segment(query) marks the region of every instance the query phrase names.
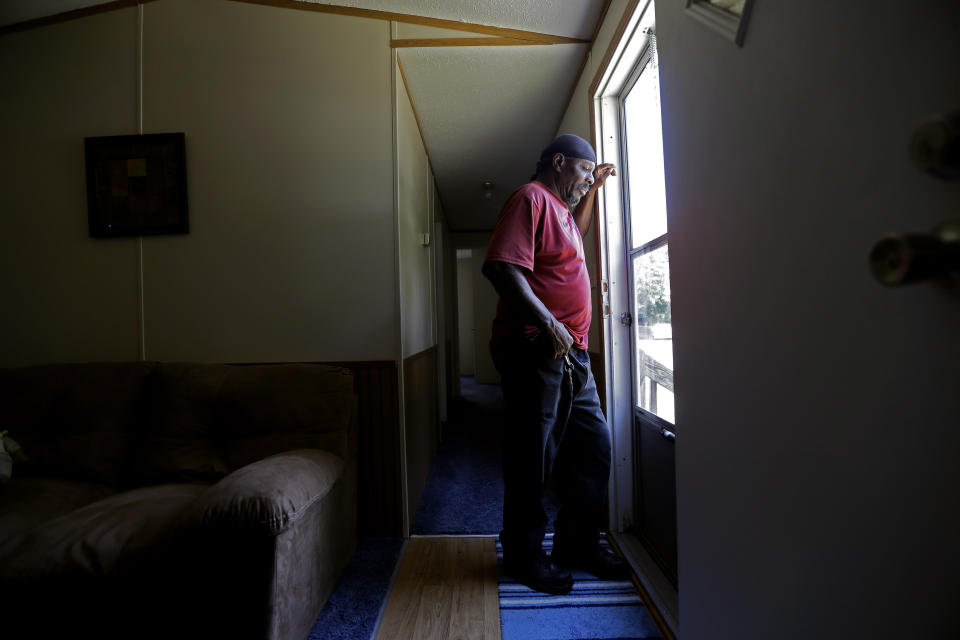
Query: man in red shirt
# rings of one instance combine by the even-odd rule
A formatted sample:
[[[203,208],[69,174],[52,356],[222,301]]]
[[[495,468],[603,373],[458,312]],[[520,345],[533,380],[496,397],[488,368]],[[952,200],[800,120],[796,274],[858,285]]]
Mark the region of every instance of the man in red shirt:
[[[582,237],[590,227],[596,191],[615,170],[613,164],[596,165],[596,153],[587,141],[572,135],[561,135],[542,152],[534,179],[511,195],[500,214],[482,269],[500,296],[490,344],[493,361],[501,375],[506,417],[503,441],[504,495],[503,529],[500,536],[504,552],[504,571],[521,583],[547,593],[566,594],[574,585],[569,569],[580,569],[603,578],[620,578],[629,575],[624,561],[598,544],[611,462],[610,436],[600,405],[586,347],[591,317],[590,278],[584,259]],[[549,559],[541,548],[547,524],[544,499],[551,482],[561,502],[555,525],[554,550]]]

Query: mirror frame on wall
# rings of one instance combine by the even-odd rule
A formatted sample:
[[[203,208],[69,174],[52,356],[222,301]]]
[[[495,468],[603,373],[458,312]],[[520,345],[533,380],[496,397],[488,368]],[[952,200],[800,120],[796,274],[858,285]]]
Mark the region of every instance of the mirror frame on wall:
[[[715,6],[707,0],[687,0],[686,12],[689,16],[731,40],[738,46],[743,47],[746,31],[754,0],[745,0],[742,13],[738,15]]]

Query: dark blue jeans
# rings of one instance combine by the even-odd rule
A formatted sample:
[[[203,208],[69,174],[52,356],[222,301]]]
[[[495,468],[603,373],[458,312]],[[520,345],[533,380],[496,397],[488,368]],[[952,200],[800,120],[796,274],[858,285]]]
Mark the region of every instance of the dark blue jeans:
[[[540,551],[547,523],[544,501],[548,487],[552,484],[560,506],[555,525],[554,548],[587,550],[597,546],[604,509],[611,463],[611,442],[586,351],[573,348],[567,358],[554,359],[543,355],[543,344],[518,340],[514,343],[499,343],[492,350],[495,364],[501,375],[506,414],[503,429],[504,515],[501,536],[505,557],[522,561],[535,557]]]

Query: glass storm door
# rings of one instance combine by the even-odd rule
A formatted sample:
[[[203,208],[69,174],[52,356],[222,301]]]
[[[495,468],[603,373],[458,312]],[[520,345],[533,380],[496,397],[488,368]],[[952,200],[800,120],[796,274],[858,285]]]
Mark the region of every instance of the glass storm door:
[[[642,56],[620,95],[621,149],[624,174],[624,206],[627,258],[630,281],[632,350],[634,502],[634,530],[669,578],[677,584],[676,541],[676,494],[674,450],[676,436],[674,409],[673,360],[668,241],[658,74],[653,37],[651,44]]]

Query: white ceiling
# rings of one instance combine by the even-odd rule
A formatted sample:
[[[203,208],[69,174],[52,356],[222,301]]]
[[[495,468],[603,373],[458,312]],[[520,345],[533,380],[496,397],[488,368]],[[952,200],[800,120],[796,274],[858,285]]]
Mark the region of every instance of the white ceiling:
[[[398,55],[433,167],[446,217],[453,231],[491,230],[505,198],[532,175],[540,150],[550,142],[559,124],[588,47],[584,44],[557,44],[541,46],[435,47],[398,49]],[[330,3],[590,40],[605,5],[604,0],[326,0]],[[398,38],[476,37],[476,34],[436,30],[400,23],[397,28]],[[480,186],[484,180],[494,181],[493,198],[486,199]]]
[[[587,50],[585,43],[524,46],[398,48],[398,55],[423,132],[424,142],[434,170],[444,212],[452,231],[492,230],[504,199],[532,174],[540,150],[553,138]],[[323,0],[299,0],[448,20],[590,40],[602,12],[605,0]],[[107,0],[4,0],[0,5],[0,26],[102,3]],[[428,38],[475,37],[479,34],[398,23],[397,38]],[[489,179],[496,185],[492,199],[485,199],[480,184]]]
[[[491,230],[504,199],[533,173],[540,150],[549,143],[559,123],[587,45],[552,45],[517,47],[468,47],[401,49],[399,56],[433,167],[447,218],[453,230]],[[483,180],[493,180],[495,187],[492,199],[486,200],[480,187]]]

